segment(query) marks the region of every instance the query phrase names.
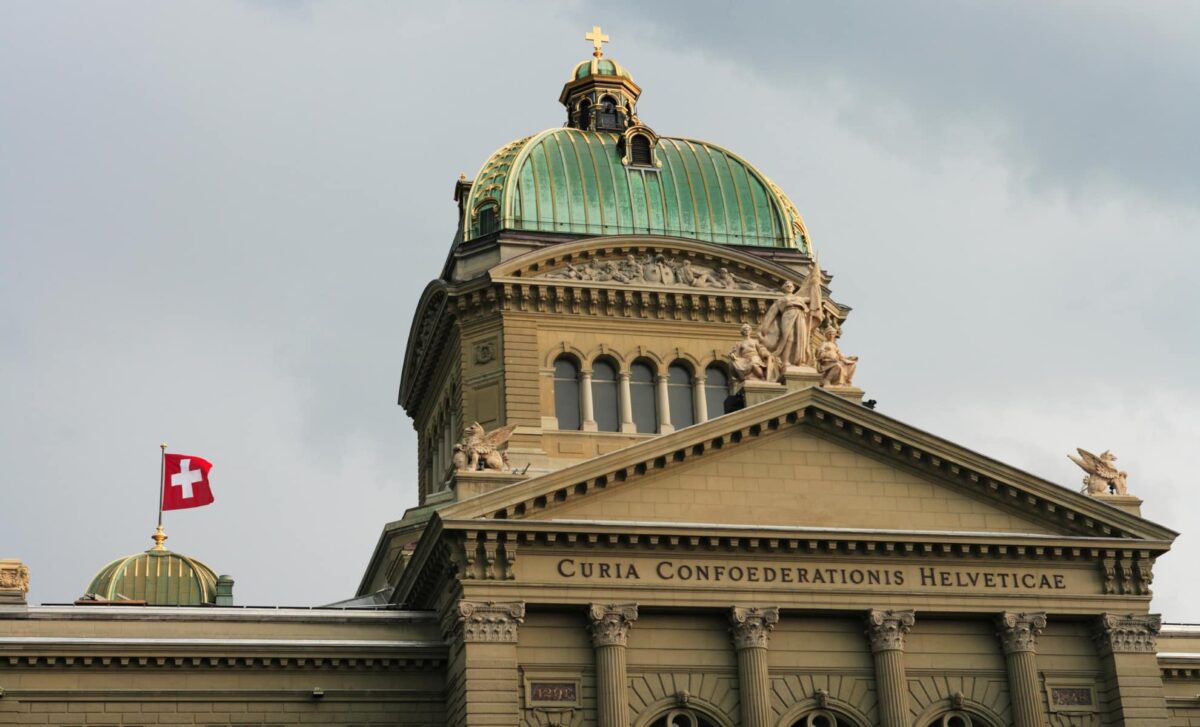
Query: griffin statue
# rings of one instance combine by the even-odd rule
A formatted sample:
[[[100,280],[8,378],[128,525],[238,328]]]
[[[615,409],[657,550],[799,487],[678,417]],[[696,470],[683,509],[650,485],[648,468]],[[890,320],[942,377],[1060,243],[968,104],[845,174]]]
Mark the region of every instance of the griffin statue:
[[[1117,458],[1110,450],[1106,450],[1098,456],[1078,447],[1079,458],[1068,453],[1068,457],[1087,473],[1083,481],[1085,485],[1082,492],[1091,495],[1107,494],[1126,495],[1127,491],[1126,481],[1127,473],[1123,471],[1118,470],[1114,464]]]

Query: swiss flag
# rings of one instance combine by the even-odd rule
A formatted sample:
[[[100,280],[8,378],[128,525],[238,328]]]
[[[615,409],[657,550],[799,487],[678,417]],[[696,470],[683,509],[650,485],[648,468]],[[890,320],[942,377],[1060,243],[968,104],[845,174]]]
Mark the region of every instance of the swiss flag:
[[[210,462],[202,458],[190,455],[164,453],[164,474],[162,504],[162,510],[173,510],[197,507],[211,504],[214,500],[211,490],[208,475],[212,466]]]

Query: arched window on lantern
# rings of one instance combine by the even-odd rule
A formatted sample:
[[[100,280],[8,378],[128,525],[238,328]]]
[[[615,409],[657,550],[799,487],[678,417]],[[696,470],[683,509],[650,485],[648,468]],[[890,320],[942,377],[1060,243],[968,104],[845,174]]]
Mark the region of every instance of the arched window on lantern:
[[[554,372],[554,398],[555,412],[559,430],[581,430],[579,366],[570,356],[561,356],[555,361]]]
[[[671,424],[677,430],[696,424],[693,399],[692,375],[689,367],[678,361],[671,364],[668,369],[667,395]]]
[[[615,432],[619,429],[617,366],[613,360],[603,356],[592,363],[592,379],[593,415],[596,422],[598,431],[609,432]]]
[[[636,431],[640,433],[656,433],[658,429],[658,419],[656,407],[655,382],[654,370],[650,363],[644,360],[634,361],[630,368],[630,401],[632,416]]]
[[[586,130],[590,128],[592,105],[588,99],[584,99],[579,103],[577,118],[577,129]]]
[[[722,365],[712,364],[705,369],[705,403],[708,420],[721,416],[725,413],[724,406],[725,399],[729,396],[729,377]]]
[[[617,131],[621,129],[618,107],[616,100],[610,96],[605,96],[601,98],[595,118],[595,126],[596,130]]]

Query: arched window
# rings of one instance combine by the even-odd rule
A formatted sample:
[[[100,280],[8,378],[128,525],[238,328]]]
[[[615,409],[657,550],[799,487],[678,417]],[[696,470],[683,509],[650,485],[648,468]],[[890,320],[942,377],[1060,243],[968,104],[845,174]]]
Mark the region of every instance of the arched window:
[[[619,130],[620,128],[616,100],[610,96],[604,96],[600,101],[598,112],[596,115],[596,130]]]
[[[695,411],[693,402],[692,377],[689,369],[681,363],[672,363],[668,369],[668,401],[671,423],[676,430],[695,425]]]
[[[707,412],[707,418],[710,420],[725,414],[724,403],[729,394],[729,379],[725,371],[721,366],[714,364],[707,367],[705,371],[705,401]]]
[[[633,165],[644,166],[653,166],[650,141],[648,137],[643,134],[634,134],[630,140],[630,160]]]
[[[619,428],[617,369],[615,363],[605,357],[597,360],[593,363],[592,383],[593,415],[599,431],[616,432]]]
[[[579,129],[586,130],[590,127],[591,108],[591,104],[589,100],[585,99],[580,102],[578,111],[577,124]]]
[[[830,710],[820,709],[808,713],[803,716],[797,721],[792,723],[792,727],[857,727],[855,723]]]
[[[683,709],[674,709],[665,715],[651,722],[649,727],[717,727],[712,721],[693,710]]]
[[[489,234],[498,230],[499,226],[497,207],[495,204],[486,204],[477,210],[477,236],[481,236]]]
[[[655,399],[655,385],[653,368],[645,361],[636,361],[630,368],[630,400],[632,416],[637,433],[655,433],[658,429],[658,420]]]
[[[575,362],[569,357],[560,357],[555,361],[554,376],[554,387],[555,413],[560,430],[577,430],[581,428],[579,370]]]

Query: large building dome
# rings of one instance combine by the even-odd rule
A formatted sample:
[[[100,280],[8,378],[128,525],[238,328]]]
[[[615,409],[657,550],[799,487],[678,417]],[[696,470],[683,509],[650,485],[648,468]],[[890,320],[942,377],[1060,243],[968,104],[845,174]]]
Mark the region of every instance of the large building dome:
[[[726,149],[704,141],[659,135],[639,119],[636,106],[642,91],[628,71],[613,59],[603,57],[600,45],[606,38],[596,27],[587,37],[595,41],[595,56],[573,67],[559,97],[567,112],[566,125],[519,139],[500,148],[486,161],[473,181],[462,180],[456,194],[462,216],[462,242],[471,241],[505,230],[575,236],[618,235],[656,235],[687,238],[725,245],[790,249],[812,255],[811,245],[801,216],[786,195],[752,164]]]
[[[199,560],[166,549],[161,542],[167,538],[160,529],[154,536],[157,544],[151,549],[113,560],[98,571],[86,588],[84,601],[111,602],[132,601],[155,605],[198,606],[218,603],[218,581],[224,579],[231,593],[232,580],[226,576],[219,578],[214,570]]]

